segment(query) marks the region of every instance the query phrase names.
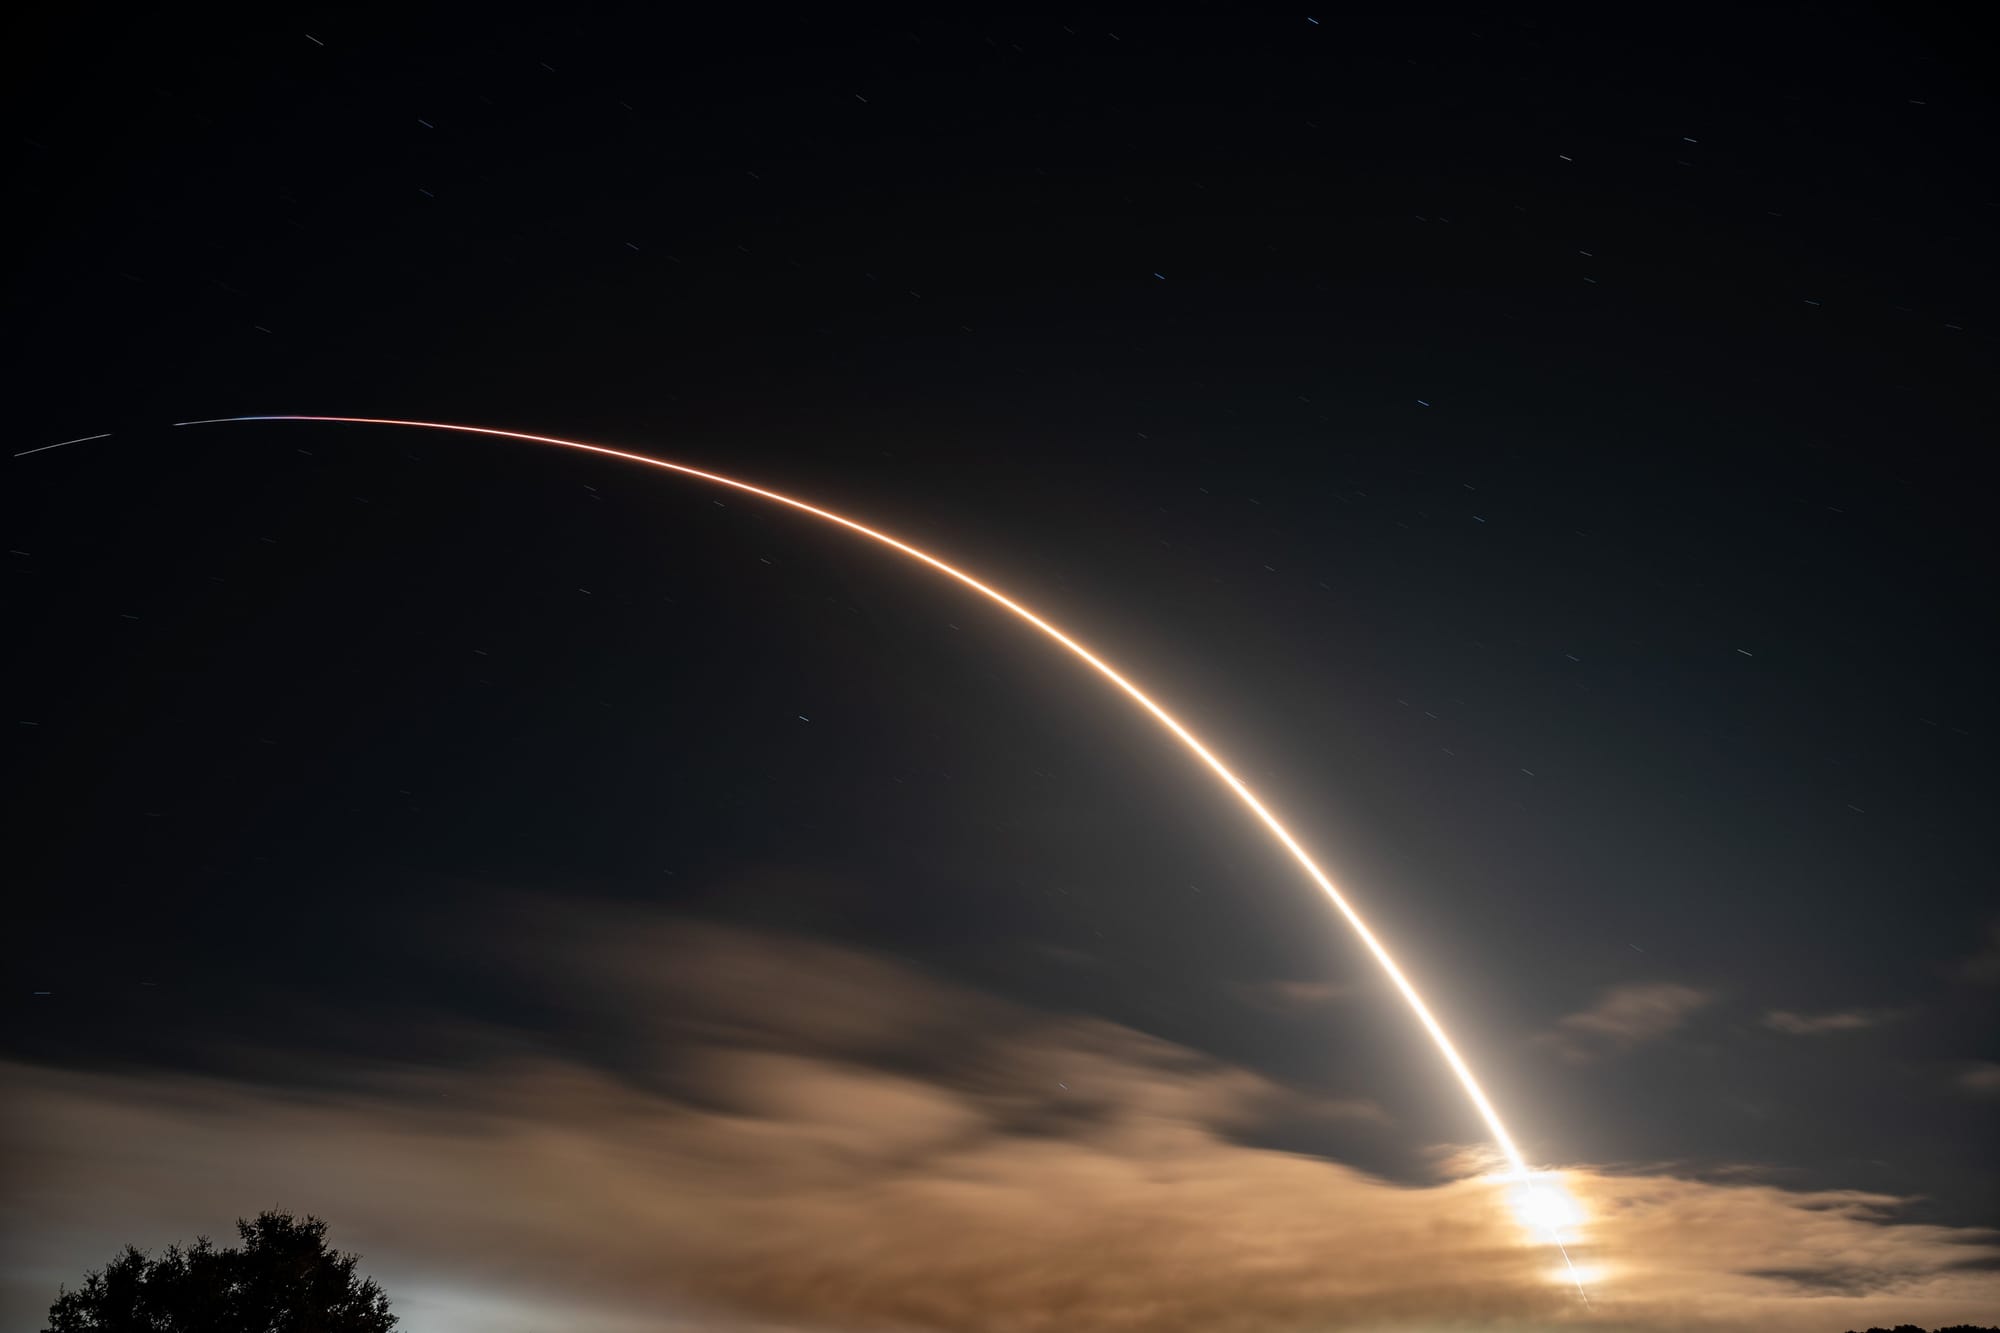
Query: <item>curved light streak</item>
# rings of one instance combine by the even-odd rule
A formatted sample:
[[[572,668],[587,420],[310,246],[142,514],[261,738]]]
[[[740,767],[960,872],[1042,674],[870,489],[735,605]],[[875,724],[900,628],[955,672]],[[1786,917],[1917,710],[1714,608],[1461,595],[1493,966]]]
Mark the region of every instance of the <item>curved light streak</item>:
[[[956,581],[1024,621],[1097,672],[1165,728],[1239,799],[1334,905],[1399,992],[1462,1087],[1516,1178],[1526,1180],[1534,1175],[1477,1078],[1421,995],[1374,931],[1300,843],[1256,794],[1180,721],[1090,649],[1003,592],[939,558],[882,531],[797,498],[712,472],[628,451],[551,436],[459,424],[393,419],[289,414],[219,418],[173,423],[178,426],[266,421],[292,421],[393,426],[498,438],[545,445],[618,459],[694,478],[766,500],[830,523],[896,551]]]
[[[1522,1175],[1530,1174],[1524,1158],[1484,1090],[1434,1014],[1380,939],[1289,830],[1230,768],[1169,712],[1087,647],[1008,595],[939,558],[882,531],[791,496],[719,474],[635,453],[561,438],[486,427],[395,419],[292,415],[208,419],[174,423],[178,426],[263,421],[297,421],[395,426],[485,436],[553,446],[627,461],[687,476],[771,501],[836,525],[910,557],[987,598],[1030,625],[1093,669],[1147,712],[1220,779],[1278,841],[1340,912],[1406,1001],[1460,1083],[1508,1164]]]

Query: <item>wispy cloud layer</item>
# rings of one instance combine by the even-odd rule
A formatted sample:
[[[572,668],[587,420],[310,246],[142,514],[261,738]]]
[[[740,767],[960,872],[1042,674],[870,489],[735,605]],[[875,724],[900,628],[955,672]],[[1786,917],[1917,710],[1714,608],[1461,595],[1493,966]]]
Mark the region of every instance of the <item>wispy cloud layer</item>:
[[[2000,920],[1989,924],[1983,947],[1958,965],[1957,972],[1961,979],[1976,985],[1992,986],[2000,984]]]
[[[1350,983],[1326,981],[1274,980],[1254,983],[1241,983],[1235,987],[1236,993],[1247,1003],[1274,1013],[1301,1014],[1316,1011],[1348,998],[1356,992]]]
[[[1977,1061],[1969,1064],[1961,1070],[1957,1080],[1960,1087],[1979,1096],[2000,1097],[2000,1063],[1988,1061]]]
[[[1791,1036],[1817,1036],[1877,1028],[1893,1021],[1898,1016],[1888,1011],[1856,1009],[1814,1014],[1805,1014],[1787,1010],[1770,1010],[1764,1016],[1762,1025],[1774,1031]]]
[[[486,1033],[476,1068],[350,1067],[325,1071],[313,1091],[242,1081],[6,1067],[5,1155],[16,1165],[3,1221],[13,1265],[9,1325],[27,1327],[57,1281],[109,1256],[117,1244],[221,1231],[233,1216],[275,1203],[322,1213],[390,1288],[423,1308],[425,1332],[509,1328],[770,1330],[925,1329],[970,1333],[1529,1328],[1750,1329],[1803,1333],[1906,1321],[1949,1325],[2000,1309],[2000,1275],[1970,1266],[2000,1257],[1994,1235],[1897,1223],[1893,1198],[1575,1170],[1566,1181],[1589,1215],[1574,1247],[1593,1282],[1594,1313],[1582,1312],[1553,1255],[1517,1222],[1499,1184],[1465,1176],[1405,1187],[1331,1161],[1244,1145],[1239,1132],[1310,1101],[1245,1070],[1102,1021],[1037,1013],[855,952],[709,927],[575,915],[543,935],[578,1014],[629,1040],[617,1061],[589,1061]],[[1668,1031],[1700,1002],[1654,987],[1650,1002],[1602,1003],[1577,1035],[1638,1041]]]
[[[1569,1058],[1580,1061],[1659,1039],[1682,1027],[1690,1016],[1713,1001],[1712,993],[1675,982],[1625,984],[1605,991],[1590,1008],[1560,1018],[1555,1031],[1543,1035],[1542,1041]]]

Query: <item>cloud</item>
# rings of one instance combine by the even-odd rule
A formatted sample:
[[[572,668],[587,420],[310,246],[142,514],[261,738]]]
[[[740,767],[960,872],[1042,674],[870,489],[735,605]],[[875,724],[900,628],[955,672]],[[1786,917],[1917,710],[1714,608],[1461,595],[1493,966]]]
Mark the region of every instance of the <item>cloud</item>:
[[[1956,970],[1960,979],[1976,985],[1991,986],[2000,985],[2000,920],[1988,925],[1986,942],[1980,950],[1961,962]]]
[[[1355,993],[1355,988],[1349,983],[1326,981],[1280,980],[1274,981],[1238,983],[1235,988],[1236,994],[1250,1005],[1270,1012],[1296,1015],[1320,1010]]]
[[[1569,1058],[1582,1061],[1611,1050],[1619,1050],[1663,1037],[1682,1026],[1690,1015],[1713,1001],[1712,993],[1677,983],[1633,983],[1606,990],[1591,1008],[1560,1018],[1556,1031],[1542,1035],[1541,1041]]]
[[[1961,1071],[1956,1080],[1959,1086],[1975,1095],[1989,1097],[2000,1096],[2000,1063],[1988,1061],[1972,1062]]]
[[[1877,1028],[1895,1020],[1899,1015],[1885,1011],[1873,1010],[1848,1010],[1814,1014],[1803,1014],[1787,1010],[1770,1010],[1764,1016],[1762,1025],[1776,1032],[1794,1036],[1813,1036]]]
[[[325,1069],[310,1089],[249,1080],[0,1065],[0,1144],[12,1176],[0,1213],[0,1246],[10,1257],[8,1324],[27,1327],[55,1289],[130,1240],[151,1244],[225,1228],[232,1217],[273,1203],[320,1212],[429,1333],[689,1329],[728,1333],[895,1329],[964,1333],[1194,1333],[1587,1326],[1553,1256],[1515,1221],[1500,1183],[1467,1174],[1397,1185],[1330,1160],[1246,1145],[1240,1131],[1319,1102],[1189,1049],[1096,1019],[1043,1013],[927,977],[885,959],[811,942],[574,909],[535,921],[548,986],[617,1058],[583,1059],[536,1035],[484,1032],[464,1065],[352,1063]],[[1799,1332],[1902,1322],[1967,1323],[2000,1303],[2000,1235],[1897,1222],[1895,1198],[1578,1169],[1564,1177],[1590,1218],[1573,1239],[1604,1328]],[[1620,1033],[1668,1031],[1624,1002],[1595,1010]]]

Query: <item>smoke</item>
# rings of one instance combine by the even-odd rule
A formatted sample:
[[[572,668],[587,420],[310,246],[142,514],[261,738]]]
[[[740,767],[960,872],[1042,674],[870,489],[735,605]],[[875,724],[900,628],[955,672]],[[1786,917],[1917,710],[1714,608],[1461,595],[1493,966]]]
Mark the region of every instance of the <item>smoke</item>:
[[[247,1072],[225,1078],[5,1066],[4,1153],[14,1165],[0,1232],[10,1259],[2,1319],[27,1328],[56,1290],[129,1240],[152,1245],[226,1228],[234,1216],[274,1204],[320,1213],[424,1329],[920,1329],[960,1333],[1148,1333],[1588,1325],[1556,1258],[1510,1215],[1503,1186],[1471,1175],[1398,1185],[1332,1161],[1246,1145],[1243,1130],[1314,1106],[1313,1098],[1186,1048],[1095,1019],[1042,1012],[938,980],[878,956],[806,941],[572,905],[503,927],[535,939],[538,972],[520,983],[563,1004],[562,1022],[532,1033],[434,1023],[436,1045],[477,1054],[451,1066],[350,1058],[318,1069],[312,1084]],[[1798,1329],[1968,1322],[2000,1306],[1994,1234],[1897,1223],[1891,1197],[1573,1170],[1564,1181],[1588,1214],[1578,1249],[1601,1324],[1638,1329]],[[616,1054],[584,1057],[564,1034],[584,1033]],[[1330,1114],[1382,1114],[1338,1103]]]

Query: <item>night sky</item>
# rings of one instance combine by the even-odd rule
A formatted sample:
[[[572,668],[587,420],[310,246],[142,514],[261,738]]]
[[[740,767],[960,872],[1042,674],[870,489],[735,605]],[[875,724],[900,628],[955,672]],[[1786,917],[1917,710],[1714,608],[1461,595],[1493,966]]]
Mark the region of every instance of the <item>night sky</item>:
[[[1995,195],[1987,59],[1940,9],[1815,5],[1742,11],[939,13],[923,20],[548,6],[540,16],[267,7],[254,19],[76,10],[15,29],[9,450],[6,474],[9,674],[0,1321],[20,1329],[126,1241],[157,1248],[276,1205],[325,1216],[416,1333],[655,1330],[1817,1330],[1999,1320],[2000,912],[1991,851]],[[1099,650],[1214,745],[1295,829],[1411,970],[1537,1165],[1565,1169],[1591,1308],[1505,1205],[1478,1117],[1374,962],[1269,835],[1131,703],[1006,614],[901,558],[771,504],[619,462],[509,442],[374,426],[170,423],[267,412],[413,418],[580,438],[746,478],[881,526],[999,585]]]

